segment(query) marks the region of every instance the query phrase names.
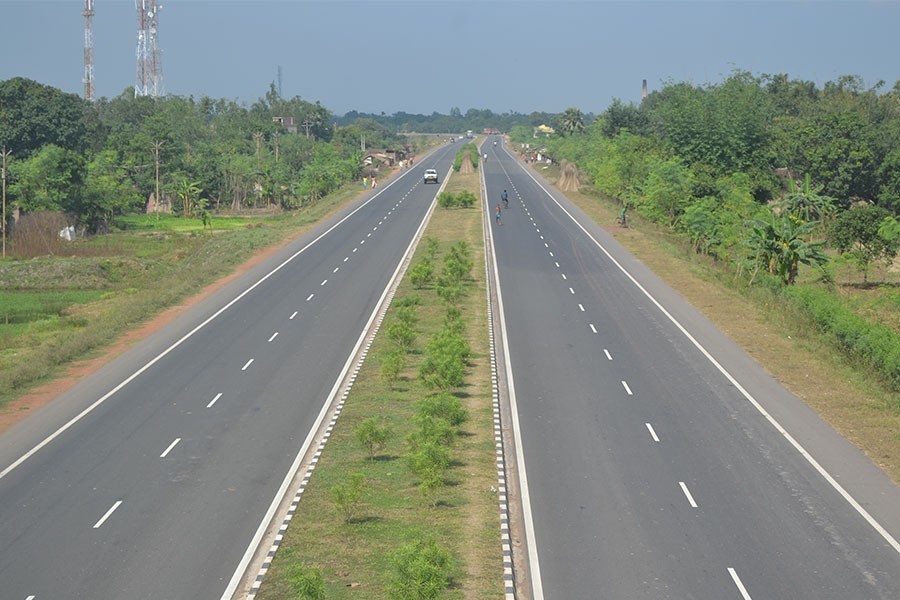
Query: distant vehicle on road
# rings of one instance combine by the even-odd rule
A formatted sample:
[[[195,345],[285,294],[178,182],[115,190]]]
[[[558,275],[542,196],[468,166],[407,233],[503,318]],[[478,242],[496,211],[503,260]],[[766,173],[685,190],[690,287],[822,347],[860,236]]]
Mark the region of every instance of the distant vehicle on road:
[[[424,173],[423,180],[424,184],[433,183],[438,184],[438,172],[434,169],[427,169]]]

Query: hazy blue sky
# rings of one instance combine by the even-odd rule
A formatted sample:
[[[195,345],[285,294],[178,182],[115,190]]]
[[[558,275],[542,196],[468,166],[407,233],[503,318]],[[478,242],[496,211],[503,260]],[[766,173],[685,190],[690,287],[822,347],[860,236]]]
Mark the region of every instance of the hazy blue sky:
[[[162,0],[158,40],[163,52],[164,88],[169,94],[216,97],[250,103],[264,94],[282,66],[283,94],[320,102],[332,111],[447,113],[452,108],[488,108],[496,112],[561,111],[573,105],[586,112],[601,112],[615,96],[629,102],[639,100],[642,78],[655,90],[665,81],[718,82],[735,69],[761,73],[782,73],[821,84],[845,74],[861,75],[868,86],[883,80],[891,87],[900,75],[900,1],[710,1],[700,2],[588,1],[436,1]],[[0,81],[19,75],[78,94],[83,94],[83,0],[0,0]],[[96,95],[114,97],[135,82],[136,14],[133,0],[95,0],[94,34]]]

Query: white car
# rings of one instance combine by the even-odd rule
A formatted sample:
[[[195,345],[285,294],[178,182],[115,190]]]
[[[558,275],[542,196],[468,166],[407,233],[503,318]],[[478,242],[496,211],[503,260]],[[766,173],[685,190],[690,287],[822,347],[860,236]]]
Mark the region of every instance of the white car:
[[[434,169],[427,169],[424,173],[424,179],[423,177],[424,184],[433,183],[438,184],[438,172]]]

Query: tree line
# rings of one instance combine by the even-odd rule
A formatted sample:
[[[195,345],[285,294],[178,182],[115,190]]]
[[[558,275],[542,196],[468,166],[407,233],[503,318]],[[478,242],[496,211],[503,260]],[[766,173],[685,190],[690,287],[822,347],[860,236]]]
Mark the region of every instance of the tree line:
[[[560,134],[547,139],[547,151],[558,160],[572,161],[587,175],[596,189],[653,221],[674,228],[689,238],[696,251],[727,262],[744,273],[769,273],[788,285],[795,282],[800,264],[826,265],[825,243],[854,259],[865,274],[873,260],[891,261],[900,247],[900,227],[896,218],[900,203],[900,81],[887,91],[882,82],[867,88],[858,76],[844,76],[821,87],[783,75],[756,75],[738,70],[720,83],[701,85],[671,81],[636,105],[615,100],[590,125],[578,109],[569,109],[559,117]]]
[[[136,97],[130,87],[114,98],[88,103],[79,97],[22,77],[0,82],[0,145],[12,152],[8,161],[8,201],[11,207],[25,212],[52,210],[70,212],[91,230],[102,230],[115,215],[143,210],[151,195],[187,215],[198,215],[208,207],[240,208],[274,206],[290,209],[318,199],[363,173],[362,143],[374,148],[398,148],[406,143],[399,135],[371,120],[360,118],[339,127],[327,107],[298,98],[281,98],[273,84],[265,95],[249,106],[222,99],[169,96],[162,98]]]

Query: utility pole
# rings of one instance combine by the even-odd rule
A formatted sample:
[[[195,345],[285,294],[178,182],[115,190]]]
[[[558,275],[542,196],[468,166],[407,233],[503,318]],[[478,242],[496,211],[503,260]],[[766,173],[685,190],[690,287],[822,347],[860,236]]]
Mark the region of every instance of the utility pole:
[[[159,194],[159,155],[163,142],[161,141],[155,141],[153,149],[155,160],[155,209],[157,220],[159,220],[159,209],[161,200]]]
[[[276,132],[272,135],[274,144],[275,158],[275,163],[278,163],[279,157],[279,142],[280,134]]]
[[[2,175],[2,214],[0,224],[2,224],[2,257],[6,258],[6,174],[7,157],[11,155],[12,151],[7,151],[5,144],[2,149],[2,170],[0,170],[0,175]]]
[[[309,135],[310,127],[314,124],[311,120],[305,119],[301,124],[305,129],[306,133],[306,137],[308,138],[311,136]]]
[[[94,55],[92,29],[92,18],[95,14],[94,9],[94,0],[84,0],[84,10],[82,14],[84,17],[84,65],[85,69],[84,84],[84,96],[86,101],[91,102],[94,100]]]

